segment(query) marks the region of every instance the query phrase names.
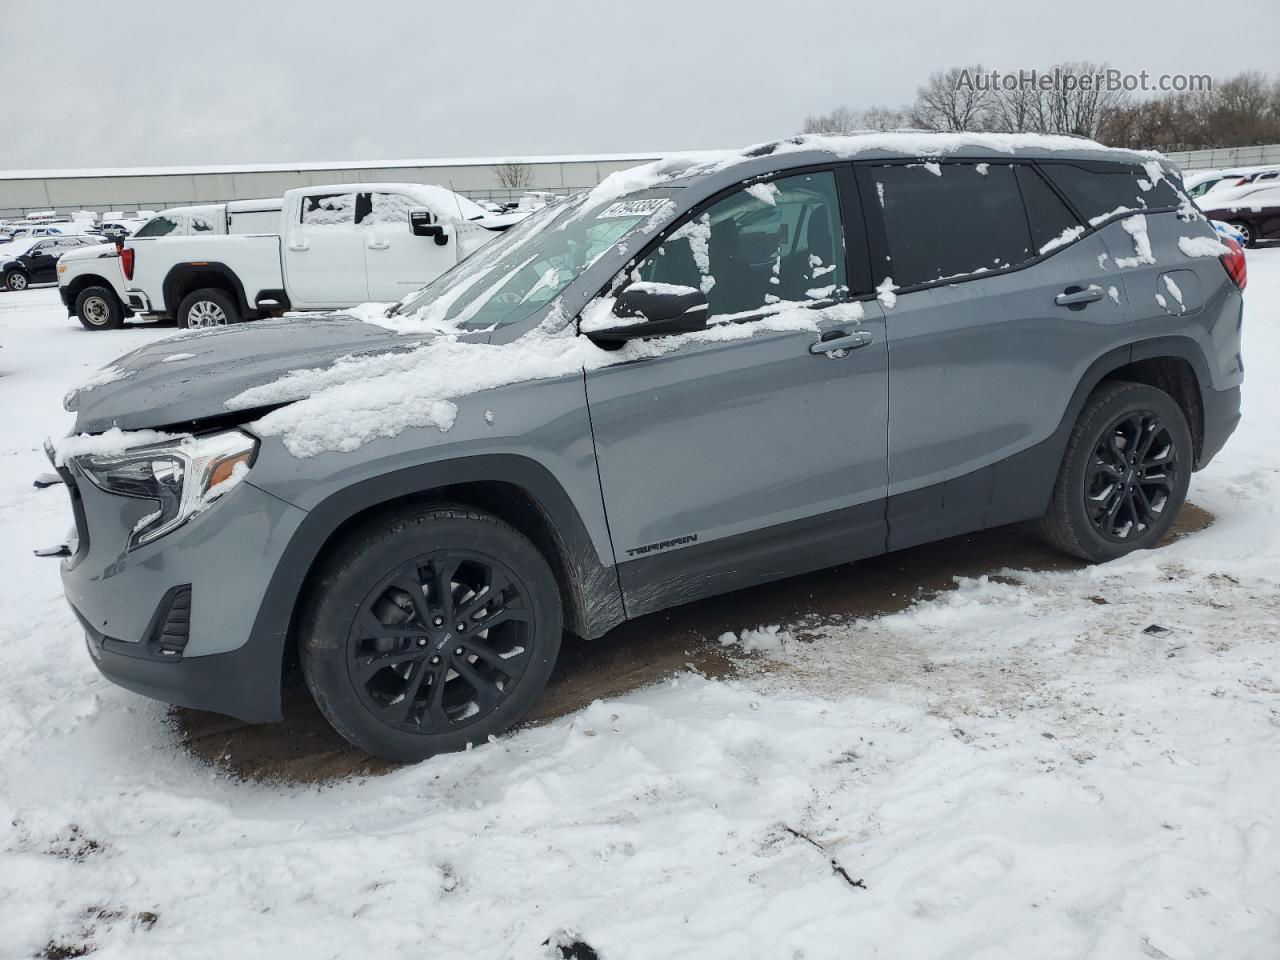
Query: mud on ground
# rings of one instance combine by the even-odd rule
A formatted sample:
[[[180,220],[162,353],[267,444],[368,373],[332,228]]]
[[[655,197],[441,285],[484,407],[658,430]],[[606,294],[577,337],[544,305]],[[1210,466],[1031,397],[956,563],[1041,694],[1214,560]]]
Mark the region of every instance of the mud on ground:
[[[991,576],[1004,569],[1043,571],[1076,569],[1084,564],[1051,549],[1026,528],[1014,526],[957,537],[709,599],[625,623],[603,638],[588,642],[566,637],[549,687],[526,723],[540,723],[575,711],[598,699],[615,697],[689,668],[710,676],[733,675],[736,663],[715,639],[723,633],[766,624],[790,624],[802,619],[829,622],[899,612],[914,602],[953,588],[957,577]],[[299,681],[285,689],[283,724],[252,725],[206,712],[177,708],[170,712],[185,746],[198,757],[240,778],[315,783],[342,777],[379,775],[397,767],[353,748],[330,728]],[[1167,539],[1174,539],[1205,529],[1214,519],[1207,511],[1187,502]]]

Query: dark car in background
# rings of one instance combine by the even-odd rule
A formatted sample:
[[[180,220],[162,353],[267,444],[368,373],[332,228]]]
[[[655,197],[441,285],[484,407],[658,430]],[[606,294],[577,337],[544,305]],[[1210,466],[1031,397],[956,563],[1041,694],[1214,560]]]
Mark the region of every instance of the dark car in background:
[[[1217,200],[1212,193],[1200,199],[1201,206],[1208,217],[1228,223],[1240,234],[1245,245],[1251,247],[1264,240],[1280,240],[1280,184],[1242,196],[1234,193],[1228,198]]]
[[[102,243],[102,237],[81,235],[42,238],[19,252],[18,250],[0,252],[0,285],[8,291],[21,291],[33,284],[57,282],[56,270],[59,257],[69,250]]]

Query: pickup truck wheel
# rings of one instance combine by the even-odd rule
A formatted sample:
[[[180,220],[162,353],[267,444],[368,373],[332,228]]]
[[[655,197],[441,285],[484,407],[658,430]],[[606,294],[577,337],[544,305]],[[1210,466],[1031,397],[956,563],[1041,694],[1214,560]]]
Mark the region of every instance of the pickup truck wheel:
[[[28,286],[29,282],[29,278],[23,271],[15,269],[8,272],[4,278],[4,285],[6,289],[15,292],[25,290]]]
[[[75,306],[76,316],[85,328],[92,331],[120,328],[124,322],[124,309],[118,298],[111,289],[101,286],[90,286],[81,291],[76,297]]]
[[[201,329],[236,323],[241,319],[239,310],[233,297],[225,291],[215,288],[201,288],[190,293],[182,300],[177,313],[177,323],[180,328]]]
[[[496,517],[464,506],[421,507],[390,514],[355,531],[323,560],[304,608],[300,637],[303,673],[319,709],[338,732],[358,748],[391,760],[409,762],[483,743],[519,722],[544,690],[559,651],[563,622],[558,584],[544,557],[528,539]]]
[[[1148,385],[1122,381],[1105,381],[1089,397],[1070,436],[1048,512],[1041,521],[1041,534],[1055,547],[1091,562],[1105,562],[1137,550],[1156,546],[1176,519],[1188,491],[1194,454],[1190,432],[1181,408],[1167,393]]]

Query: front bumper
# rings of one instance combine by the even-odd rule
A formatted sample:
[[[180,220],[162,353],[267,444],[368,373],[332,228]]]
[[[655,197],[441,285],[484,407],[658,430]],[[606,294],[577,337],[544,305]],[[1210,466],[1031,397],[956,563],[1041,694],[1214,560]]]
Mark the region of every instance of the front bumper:
[[[59,293],[60,299],[69,316],[74,312],[74,304],[71,300],[68,288],[59,284]]]
[[[105,676],[126,688],[166,702],[227,714],[255,723],[279,719],[282,637],[255,637],[254,625],[279,557],[306,513],[245,481],[176,530],[132,551],[125,548],[130,531],[152,506],[150,501],[105,493],[72,466],[60,468],[76,514],[77,539],[72,556],[61,562],[64,592],[85,633],[96,664]],[[183,642],[175,646],[166,632],[175,594],[188,589]]]

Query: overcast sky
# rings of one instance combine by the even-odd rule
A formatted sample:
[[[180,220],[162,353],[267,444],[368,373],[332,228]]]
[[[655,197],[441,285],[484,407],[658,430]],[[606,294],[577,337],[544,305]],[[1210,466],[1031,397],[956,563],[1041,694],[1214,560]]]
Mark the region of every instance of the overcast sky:
[[[1051,4],[1021,0],[902,0],[872,4],[843,0],[703,2],[688,0],[512,2],[405,0],[217,0],[201,3],[183,0],[5,2],[0,41],[0,169],[667,151],[746,144],[796,132],[807,113],[910,101],[918,84],[934,69],[974,62],[1008,71],[1079,59],[1107,61],[1126,71],[1209,73],[1220,79],[1244,69],[1276,70],[1280,62],[1280,1],[1235,0],[1225,8],[1200,0],[1065,0]]]

